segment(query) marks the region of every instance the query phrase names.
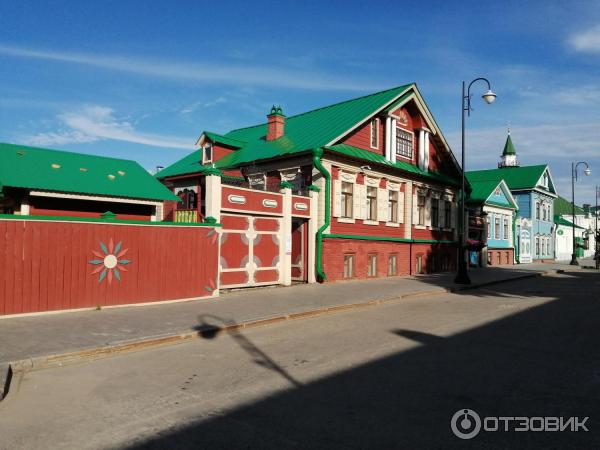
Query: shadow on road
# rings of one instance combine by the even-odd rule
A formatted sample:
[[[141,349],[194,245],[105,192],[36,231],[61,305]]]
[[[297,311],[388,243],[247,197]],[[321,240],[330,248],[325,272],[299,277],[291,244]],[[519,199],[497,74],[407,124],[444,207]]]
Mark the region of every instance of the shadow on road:
[[[293,377],[287,373],[293,388],[214,417],[161,433],[132,447],[137,449],[190,448],[331,448],[382,449],[405,448],[600,448],[600,275],[593,273],[577,273],[563,277],[546,277],[539,279],[540,289],[550,301],[490,323],[447,337],[439,337],[417,330],[389,330],[400,338],[419,342],[417,347],[305,385],[292,381]],[[590,416],[587,424],[590,431],[551,433],[483,432],[470,441],[459,440],[450,431],[450,419],[455,412],[468,407],[483,416]],[[520,296],[524,303],[534,294],[521,293],[531,282],[506,283],[493,289],[497,294],[473,291],[464,294],[481,296],[481,301],[504,301],[501,296]],[[233,338],[254,358],[279,373],[281,369],[238,332]]]

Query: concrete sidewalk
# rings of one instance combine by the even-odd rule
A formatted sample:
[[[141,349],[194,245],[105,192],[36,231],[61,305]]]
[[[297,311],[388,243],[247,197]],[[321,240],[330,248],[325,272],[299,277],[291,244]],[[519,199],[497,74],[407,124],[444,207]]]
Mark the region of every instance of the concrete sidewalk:
[[[193,332],[206,325],[219,326],[245,323],[313,313],[325,312],[329,309],[363,306],[368,303],[415,295],[432,295],[462,288],[453,284],[454,273],[410,277],[396,277],[380,279],[309,285],[305,284],[288,287],[261,288],[225,293],[220,298],[146,306],[111,308],[94,311],[71,312],[23,317],[5,318],[0,321],[0,364],[28,359],[148,341]],[[568,266],[540,264],[500,268],[477,269],[469,271],[473,282],[471,288],[491,283],[528,276],[535,276],[546,271]]]

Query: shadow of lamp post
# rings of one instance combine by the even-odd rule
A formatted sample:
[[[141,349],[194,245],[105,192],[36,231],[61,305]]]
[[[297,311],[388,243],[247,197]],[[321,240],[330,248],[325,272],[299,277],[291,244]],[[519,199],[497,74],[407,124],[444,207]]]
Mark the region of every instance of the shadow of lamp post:
[[[470,82],[465,93],[465,82],[462,83],[462,123],[461,144],[462,156],[461,160],[462,178],[462,185],[460,199],[460,207],[459,230],[460,239],[459,246],[458,270],[454,282],[458,284],[470,284],[471,282],[467,272],[466,236],[465,211],[465,203],[466,199],[465,192],[465,111],[470,117],[471,105],[471,97],[470,90],[472,85],[476,82],[481,80],[487,84],[488,90],[482,96],[483,100],[488,104],[494,103],[496,95],[491,89],[490,83],[486,78],[480,77]]]
[[[587,162],[579,162],[576,164],[572,162],[572,258],[569,265],[579,265],[577,258],[576,251],[575,222],[575,195],[574,191],[575,187],[575,181],[577,181],[577,172],[578,168],[581,164],[585,165],[584,173],[587,177],[591,174],[591,170]]]

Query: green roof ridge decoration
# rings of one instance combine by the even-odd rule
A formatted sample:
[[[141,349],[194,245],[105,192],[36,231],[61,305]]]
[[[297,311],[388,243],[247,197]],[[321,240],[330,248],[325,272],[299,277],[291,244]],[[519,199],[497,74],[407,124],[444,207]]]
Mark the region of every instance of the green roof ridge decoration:
[[[288,181],[281,181],[279,185],[281,189],[293,189],[294,187],[294,185]]]
[[[270,111],[269,116],[273,116],[275,115],[279,116],[286,117],[283,113],[281,106],[278,105],[278,106],[273,105]]]
[[[510,131],[507,136],[507,138],[503,151],[502,156],[515,155],[516,155],[516,151],[513,144],[510,133]]]
[[[0,183],[5,187],[68,193],[159,201],[164,200],[178,200],[178,198],[135,161],[101,156],[4,143],[0,143]]]

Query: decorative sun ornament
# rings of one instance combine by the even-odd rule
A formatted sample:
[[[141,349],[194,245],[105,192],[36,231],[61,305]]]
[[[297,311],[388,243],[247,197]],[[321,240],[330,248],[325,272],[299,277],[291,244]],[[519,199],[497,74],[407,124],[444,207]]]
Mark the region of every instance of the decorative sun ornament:
[[[123,266],[130,264],[131,260],[125,259],[121,259],[128,251],[128,249],[122,249],[122,240],[115,247],[111,238],[107,247],[101,240],[100,243],[100,247],[103,253],[93,250],[92,252],[98,259],[89,260],[89,264],[99,266],[93,270],[91,274],[100,273],[98,281],[100,284],[106,277],[110,286],[112,284],[113,276],[119,281],[121,281],[121,272],[125,272],[128,270]]]

